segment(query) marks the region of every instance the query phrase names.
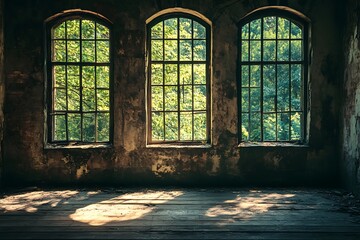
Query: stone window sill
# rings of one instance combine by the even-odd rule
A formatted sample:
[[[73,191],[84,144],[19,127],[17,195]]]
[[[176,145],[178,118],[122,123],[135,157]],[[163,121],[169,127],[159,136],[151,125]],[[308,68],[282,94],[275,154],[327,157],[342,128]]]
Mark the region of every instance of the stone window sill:
[[[189,145],[171,144],[149,144],[145,147],[150,148],[160,148],[177,149],[187,149],[185,148],[194,149],[206,149],[211,148],[211,145],[209,144],[205,144]]]
[[[47,145],[46,143],[44,149],[48,150],[57,149],[105,149],[112,148],[113,146],[113,145],[108,143],[90,144],[81,144],[77,143],[69,144],[52,144],[48,143]]]
[[[243,142],[238,145],[239,148],[247,148],[266,147],[277,147],[281,148],[281,147],[300,148],[308,148],[309,146],[308,144],[298,143],[280,142]]]

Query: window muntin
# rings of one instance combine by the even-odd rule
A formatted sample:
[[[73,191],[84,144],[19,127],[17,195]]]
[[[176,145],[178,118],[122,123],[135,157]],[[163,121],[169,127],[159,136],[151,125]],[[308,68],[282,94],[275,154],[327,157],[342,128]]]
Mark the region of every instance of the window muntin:
[[[305,115],[306,103],[304,96],[305,89],[306,65],[306,57],[305,50],[306,46],[304,25],[289,18],[277,15],[266,15],[243,23],[241,26],[240,40],[240,89],[239,93],[240,97],[240,118],[241,130],[240,137],[241,141],[246,142],[250,141],[259,142],[265,141],[304,142]]]
[[[201,20],[188,15],[179,15],[173,14],[160,19],[156,19],[149,24],[148,33],[148,47],[150,55],[148,69],[148,142],[151,143],[205,143],[209,142],[209,103],[210,96],[209,81],[209,26]]]
[[[110,92],[111,77],[110,70],[111,66],[110,55],[110,29],[101,22],[91,18],[87,18],[80,16],[73,16],[61,21],[59,21],[51,27],[50,36],[50,47],[48,59],[49,75],[51,78],[51,84],[49,88],[51,92],[48,117],[48,126],[50,142],[73,142],[94,143],[101,142],[105,143],[110,141],[111,115]]]

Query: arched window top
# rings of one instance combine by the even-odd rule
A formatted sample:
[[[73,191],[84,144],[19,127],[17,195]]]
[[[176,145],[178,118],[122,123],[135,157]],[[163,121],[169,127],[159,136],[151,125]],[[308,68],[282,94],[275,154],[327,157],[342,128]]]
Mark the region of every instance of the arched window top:
[[[70,10],[66,10],[62,12],[56,14],[46,19],[45,22],[48,25],[52,25],[50,26],[55,27],[61,23],[61,22],[72,19],[90,19],[97,22],[102,24],[103,25],[108,26],[112,25],[112,23],[109,19],[98,13],[87,10],[76,9],[72,9]]]

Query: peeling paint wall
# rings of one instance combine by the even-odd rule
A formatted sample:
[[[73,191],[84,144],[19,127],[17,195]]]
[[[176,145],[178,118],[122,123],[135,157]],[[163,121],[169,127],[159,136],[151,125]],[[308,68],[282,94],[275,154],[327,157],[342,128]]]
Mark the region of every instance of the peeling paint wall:
[[[360,195],[360,112],[360,3],[355,0],[348,0],[348,13],[345,38],[344,41],[345,51],[345,64],[344,83],[343,104],[341,120],[342,126],[342,174],[343,180],[348,189]]]
[[[269,186],[282,185],[329,185],[338,182],[338,123],[339,100],[338,91],[342,76],[338,61],[342,53],[340,48],[341,40],[339,33],[343,23],[338,19],[343,3],[334,1],[312,0],[277,1],[273,0],[229,0],[221,1],[213,0],[153,1],[143,0],[123,1],[109,0],[95,1],[67,0],[59,1],[37,0],[13,0],[5,2],[5,60],[6,81],[4,178],[7,184],[72,184],[76,183],[97,184],[137,184],[141,185],[156,184],[206,185],[210,186],[223,185],[265,185]],[[311,31],[312,62],[310,70],[309,91],[310,98],[309,147],[272,146],[254,147],[238,147],[237,132],[237,91],[236,86],[238,34],[237,24],[241,18],[255,9],[271,5],[284,5],[301,12],[311,19]],[[43,24],[45,19],[64,10],[77,8],[98,12],[113,21],[114,37],[114,147],[99,149],[44,149],[44,70],[44,32]],[[212,146],[207,148],[146,148],[145,74],[145,20],[159,11],[171,7],[181,7],[191,9],[199,12],[211,20],[213,25],[212,75]]]

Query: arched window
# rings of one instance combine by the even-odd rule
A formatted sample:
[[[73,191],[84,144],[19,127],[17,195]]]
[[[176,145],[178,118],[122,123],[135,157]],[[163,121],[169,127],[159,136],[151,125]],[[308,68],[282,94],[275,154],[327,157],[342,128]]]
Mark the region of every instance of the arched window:
[[[240,141],[267,142],[275,141],[292,142],[303,142],[305,138],[306,100],[307,64],[307,22],[297,15],[280,9],[267,9],[254,12],[243,19],[240,23],[240,38],[239,47],[240,71],[238,84],[239,88],[239,105]]]
[[[112,67],[111,52],[111,34],[109,21],[101,17],[97,14],[87,12],[70,11],[56,16],[47,22],[47,73],[47,116],[48,138],[48,143],[103,143],[110,142],[111,138],[112,121],[111,88],[112,82],[111,71]]]
[[[147,100],[148,116],[148,143],[208,143],[210,138],[210,37],[210,25],[202,19],[196,16],[190,14],[177,12],[161,15],[153,19],[147,24],[148,72]]]

